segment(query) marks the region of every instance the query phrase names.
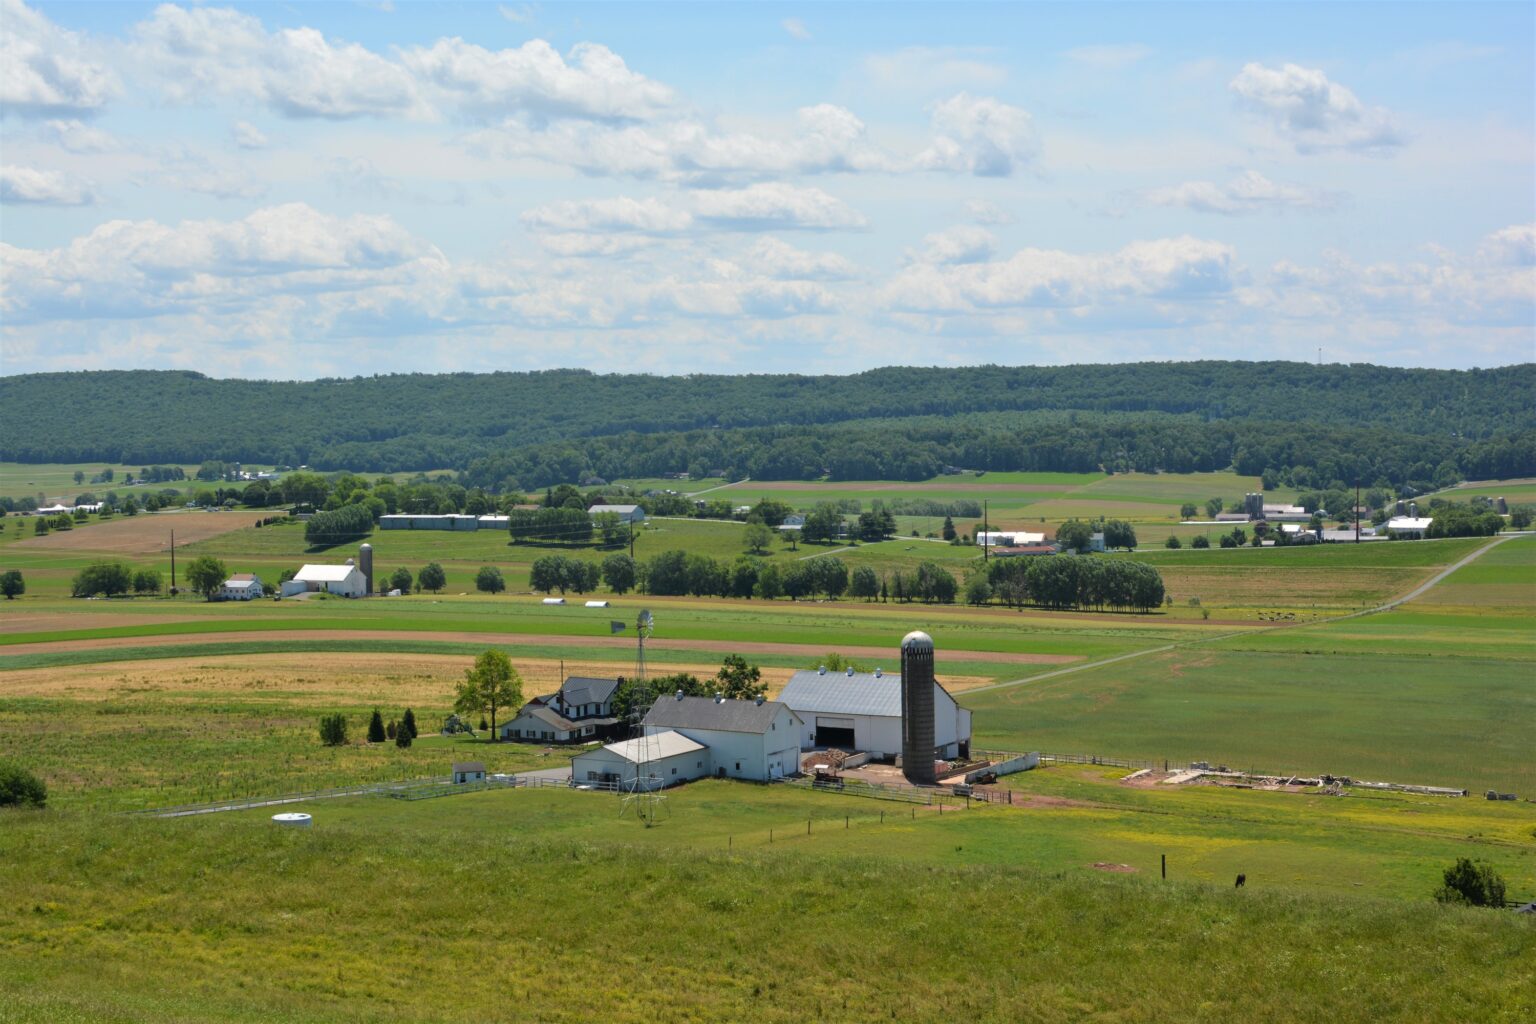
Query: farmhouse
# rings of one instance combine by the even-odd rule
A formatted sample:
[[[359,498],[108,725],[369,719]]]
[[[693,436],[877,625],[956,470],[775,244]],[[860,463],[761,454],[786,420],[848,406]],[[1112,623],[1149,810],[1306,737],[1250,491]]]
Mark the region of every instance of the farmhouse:
[[[219,596],[221,600],[250,600],[262,597],[264,592],[263,584],[258,577],[253,574],[235,574],[228,578],[222,585]]]
[[[872,673],[829,674],[823,669],[796,672],[785,686],[779,697],[801,720],[801,745],[806,748],[829,747],[870,753],[880,757],[894,756],[902,751],[902,709],[901,676],[877,669]],[[933,710],[935,755],[945,759],[969,757],[971,738],[971,711],[958,705],[940,684],[935,681]]]
[[[714,776],[766,781],[798,772],[800,755],[800,718],[781,701],[728,700],[717,694],[714,698],[684,696],[680,690],[674,698],[658,700],[641,724],[647,736],[674,731],[708,748],[708,758],[703,759]]]
[[[281,584],[281,594],[285,597],[307,592],[325,592],[346,597],[366,597],[368,593],[366,578],[362,570],[357,567],[352,559],[348,559],[344,565],[332,565],[316,564],[304,565],[292,579]]]
[[[707,747],[675,731],[665,730],[647,736],[607,745],[572,757],[572,781],[576,784],[616,784],[623,789],[634,788],[641,775],[640,765],[645,765],[644,780],[638,788],[658,789],[709,775],[710,755]]]
[[[632,504],[594,504],[589,509],[589,514],[593,516],[610,513],[618,515],[621,522],[638,523],[643,523],[646,518],[645,512],[640,506]]]
[[[619,722],[612,714],[612,699],[620,681],[616,679],[571,676],[556,693],[537,697],[525,704],[513,719],[499,726],[500,738],[523,742],[573,743],[611,736]]]

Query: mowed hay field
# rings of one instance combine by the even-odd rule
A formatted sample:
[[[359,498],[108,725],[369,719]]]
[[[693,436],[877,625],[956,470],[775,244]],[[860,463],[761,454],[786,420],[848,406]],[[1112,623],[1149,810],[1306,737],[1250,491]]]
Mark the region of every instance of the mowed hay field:
[[[155,806],[192,800],[268,794],[362,782],[446,774],[451,759],[481,759],[495,771],[564,765],[569,750],[444,738],[434,735],[452,708],[456,687],[474,660],[468,655],[345,652],[261,654],[83,665],[0,673],[0,755],[27,763],[48,781],[54,801],[64,805]],[[627,676],[633,667],[624,663],[520,657],[513,651],[526,698],[556,690],[562,675]],[[377,706],[388,721],[413,708],[422,735],[410,750],[365,745],[367,716]],[[337,710],[349,715],[350,745],[326,749],[318,743],[318,717]],[[653,662],[653,673],[689,672],[704,680],[714,675],[720,662]],[[776,693],[793,669],[764,668],[764,679]]]
[[[29,552],[94,552],[130,556],[151,556],[169,552],[173,530],[178,548],[225,534],[253,527],[257,521],[278,514],[271,511],[228,510],[219,512],[142,513],[134,516],[116,516],[106,520],[92,520],[88,525],[65,531],[55,530],[43,536],[26,536],[13,542],[11,550]]]

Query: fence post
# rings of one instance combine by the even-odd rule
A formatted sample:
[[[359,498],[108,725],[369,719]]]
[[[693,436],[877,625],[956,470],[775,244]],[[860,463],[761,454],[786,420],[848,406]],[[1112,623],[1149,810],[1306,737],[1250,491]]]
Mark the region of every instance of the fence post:
[[[808,818],[807,823],[807,833],[808,837],[811,833],[811,825],[812,823],[810,818]]]

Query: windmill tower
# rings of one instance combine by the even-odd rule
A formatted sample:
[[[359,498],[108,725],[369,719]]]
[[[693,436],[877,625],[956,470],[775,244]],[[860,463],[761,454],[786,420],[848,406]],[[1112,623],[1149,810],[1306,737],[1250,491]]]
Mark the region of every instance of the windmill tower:
[[[668,814],[666,797],[657,792],[662,782],[653,765],[659,753],[653,738],[647,734],[643,723],[655,700],[655,692],[646,675],[645,642],[653,634],[654,620],[649,610],[642,610],[636,620],[637,654],[631,708],[634,735],[631,741],[635,747],[635,777],[621,803],[620,817],[631,812],[648,828]]]

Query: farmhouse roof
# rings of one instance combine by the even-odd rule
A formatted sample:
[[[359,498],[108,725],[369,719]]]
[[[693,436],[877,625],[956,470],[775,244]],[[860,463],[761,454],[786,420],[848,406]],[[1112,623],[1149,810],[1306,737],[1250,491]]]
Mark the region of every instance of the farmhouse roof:
[[[629,514],[634,513],[640,506],[633,504],[593,504],[588,511],[592,514],[606,513]]]
[[[531,703],[523,707],[514,718],[513,721],[525,715],[564,731],[572,731],[580,729],[580,725],[562,716],[552,708],[543,703]]]
[[[707,749],[706,745],[697,742],[677,732],[669,730],[643,737],[605,745],[603,749],[611,752],[632,763],[638,763],[644,760],[654,760]]]
[[[642,722],[644,726],[671,729],[687,728],[760,734],[768,730],[780,709],[786,706],[780,701],[773,701],[723,700],[717,703],[712,697],[685,697],[679,700],[672,697],[660,697]]]
[[[259,580],[252,574],[236,574],[229,577],[224,583],[225,588],[238,589],[245,589],[259,584]]]
[[[608,701],[620,683],[617,678],[604,678],[573,676],[567,678],[560,692],[566,705],[578,705],[590,703],[602,703]]]
[[[1432,521],[1429,517],[1420,518],[1410,517],[1393,517],[1387,523],[1387,530],[1423,531],[1428,529]]]
[[[353,565],[346,564],[338,565],[316,564],[308,564],[303,566],[293,579],[303,582],[343,582],[354,572],[360,571]]]
[[[452,773],[474,773],[478,772],[483,773],[485,769],[484,763],[477,761],[471,762],[453,762],[452,767]]]

